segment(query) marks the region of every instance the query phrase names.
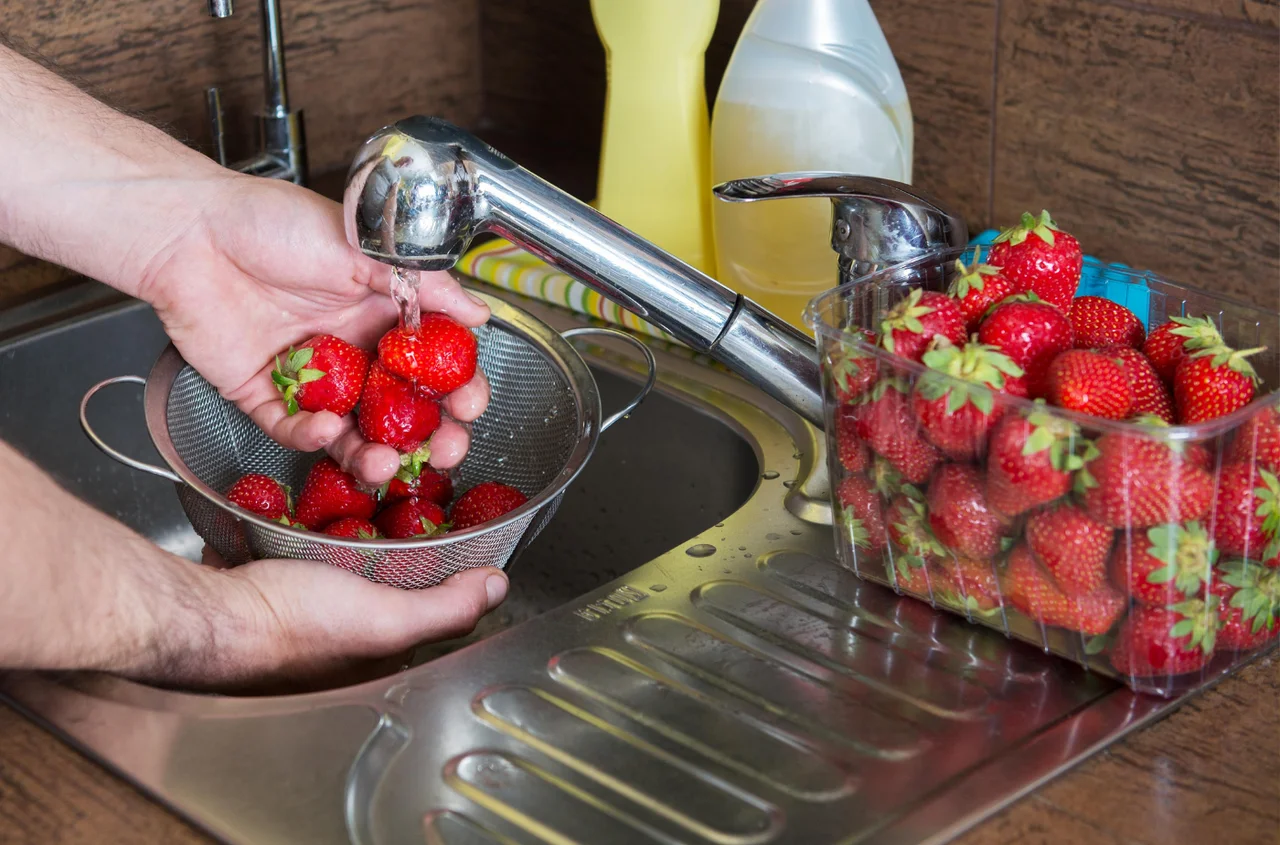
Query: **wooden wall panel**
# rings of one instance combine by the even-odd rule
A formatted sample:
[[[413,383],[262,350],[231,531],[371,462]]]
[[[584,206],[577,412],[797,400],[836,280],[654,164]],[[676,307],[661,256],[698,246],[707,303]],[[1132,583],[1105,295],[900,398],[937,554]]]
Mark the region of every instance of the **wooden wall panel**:
[[[1280,306],[1280,42],[1274,29],[1242,23],[1238,16],[1187,15],[1192,0],[1161,0],[1169,14],[1123,4],[1067,0],[1004,0],[996,125],[995,208],[998,219],[1010,220],[1025,209],[1047,207],[1099,257],[1155,270],[1179,280]]]

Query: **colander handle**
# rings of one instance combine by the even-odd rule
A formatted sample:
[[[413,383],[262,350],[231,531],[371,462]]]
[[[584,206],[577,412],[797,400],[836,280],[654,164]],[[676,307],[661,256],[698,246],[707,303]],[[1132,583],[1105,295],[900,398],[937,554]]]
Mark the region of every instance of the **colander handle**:
[[[655,385],[657,374],[657,365],[655,357],[649,347],[642,341],[630,334],[616,329],[597,327],[582,327],[561,332],[564,338],[569,339],[585,335],[602,335],[624,340],[638,349],[644,357],[647,368],[647,378],[641,389],[631,402],[605,419],[600,427],[602,433],[634,411],[643,401]]]
[[[106,455],[131,468],[152,474],[180,484],[182,480],[170,470],[140,461],[123,454],[106,443],[95,431],[88,420],[87,409],[91,398],[104,388],[115,384],[128,383],[145,385],[146,380],[140,376],[126,375],[107,379],[92,386],[85,394],[80,402],[79,418],[82,429],[93,444]]]

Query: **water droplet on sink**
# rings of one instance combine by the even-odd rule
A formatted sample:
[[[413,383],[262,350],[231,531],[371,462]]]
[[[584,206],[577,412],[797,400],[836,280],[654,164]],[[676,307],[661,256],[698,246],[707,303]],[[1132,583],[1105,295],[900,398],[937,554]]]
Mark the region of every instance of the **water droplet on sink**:
[[[788,489],[793,488],[795,484],[795,480],[788,480],[783,482],[784,487]]]
[[[798,536],[800,536],[804,533],[800,530],[796,529],[793,529],[789,532],[793,535]]]
[[[717,523],[714,527],[720,528],[724,527],[724,523],[723,522],[721,523]]]
[[[691,546],[686,549],[686,554],[693,557],[700,558],[708,557],[716,553],[716,547],[710,544],[702,543]]]
[[[761,476],[764,480],[773,480],[778,478],[780,474],[776,471],[768,470],[762,473]]]
[[[651,592],[659,593],[664,592],[667,588],[665,584],[655,584],[650,587]]]
[[[783,538],[778,533],[771,532],[766,535],[766,540],[773,541],[781,540]]]
[[[747,547],[743,546],[739,546],[738,549],[740,551],[745,551]]]

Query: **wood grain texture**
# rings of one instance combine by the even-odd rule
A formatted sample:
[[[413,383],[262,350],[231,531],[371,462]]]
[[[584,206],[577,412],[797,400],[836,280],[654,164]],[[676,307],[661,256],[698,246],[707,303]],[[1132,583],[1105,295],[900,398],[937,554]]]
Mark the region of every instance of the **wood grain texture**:
[[[1088,253],[1280,308],[1280,80],[1280,38],[1274,30],[1207,16],[1193,20],[1120,4],[1058,0],[1002,0],[999,90],[996,115],[995,206],[997,221],[1012,221],[1024,210],[1048,207],[1062,225],[1079,237]]]

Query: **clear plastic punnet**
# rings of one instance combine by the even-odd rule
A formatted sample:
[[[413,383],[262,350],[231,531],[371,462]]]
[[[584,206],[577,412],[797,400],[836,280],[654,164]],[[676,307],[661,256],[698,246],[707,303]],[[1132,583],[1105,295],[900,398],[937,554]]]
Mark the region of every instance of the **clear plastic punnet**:
[[[1154,275],[1087,260],[1078,296],[1104,296],[1133,310],[1148,332],[1175,317],[1209,317],[1233,349],[1267,348],[1249,359],[1261,380],[1254,401],[1232,414],[1189,426],[1102,419],[966,382],[884,350],[873,339],[888,311],[916,290],[946,292],[960,258],[966,265],[985,256],[985,245],[929,253],[826,292],[811,300],[804,317],[816,336],[822,367],[836,542],[841,563],[859,575],[1118,679],[1137,691],[1169,696],[1214,680],[1276,644],[1280,631],[1280,489],[1280,360],[1280,314],[1260,304],[1244,303]],[[956,388],[966,389],[971,406],[946,411],[944,443],[927,405]]]

